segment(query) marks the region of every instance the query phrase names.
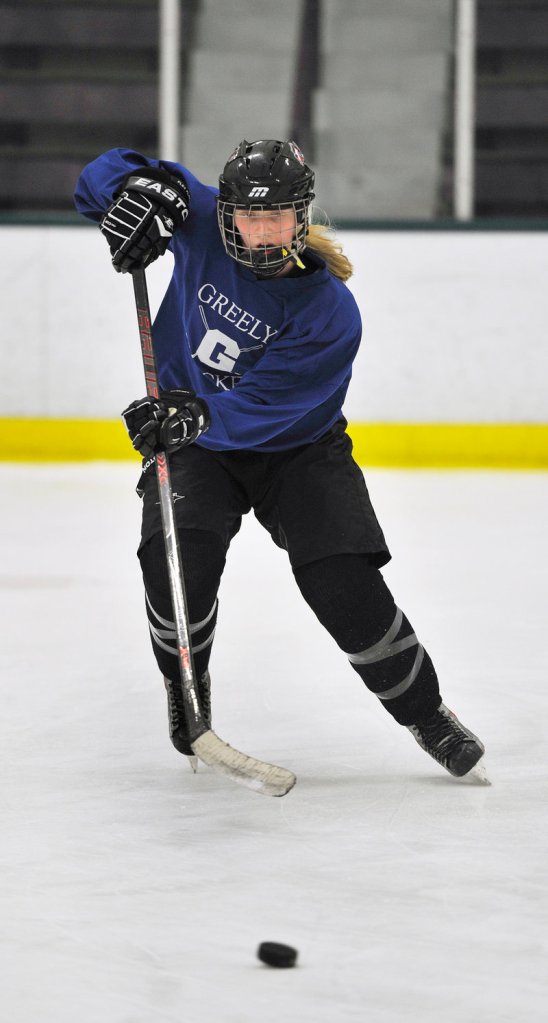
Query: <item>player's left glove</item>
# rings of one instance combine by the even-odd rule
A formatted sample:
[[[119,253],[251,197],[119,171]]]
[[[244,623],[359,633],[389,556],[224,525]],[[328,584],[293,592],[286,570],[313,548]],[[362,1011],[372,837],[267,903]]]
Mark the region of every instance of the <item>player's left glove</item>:
[[[190,198],[185,181],[162,168],[145,168],[142,174],[132,173],[125,181],[122,192],[115,199],[100,222],[100,228],[110,247],[113,266],[119,272],[131,272],[136,269],[147,266],[165,252],[175,231],[182,226],[188,215]]]
[[[159,400],[149,396],[131,403],[122,413],[129,435],[134,447],[145,459],[158,450],[164,450],[169,454],[193,442],[208,429],[210,422],[209,410],[205,401],[188,390],[170,390],[161,393]]]

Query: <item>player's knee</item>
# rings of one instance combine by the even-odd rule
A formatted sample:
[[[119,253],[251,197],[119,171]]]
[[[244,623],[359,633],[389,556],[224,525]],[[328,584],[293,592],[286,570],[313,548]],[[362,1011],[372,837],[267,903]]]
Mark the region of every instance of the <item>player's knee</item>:
[[[394,600],[379,570],[365,554],[342,554],[315,561],[295,569],[295,578],[303,596],[320,621],[345,652],[366,645],[369,640],[373,643],[375,635],[380,638],[393,620],[396,612]]]
[[[195,603],[202,604],[209,594],[216,594],[225,564],[225,551],[222,539],[213,531],[181,529],[178,533],[182,559],[185,589],[189,605]],[[155,595],[163,605],[166,600],[170,601],[170,590],[163,534],[157,533],[142,547],[139,553],[145,588],[149,596]]]

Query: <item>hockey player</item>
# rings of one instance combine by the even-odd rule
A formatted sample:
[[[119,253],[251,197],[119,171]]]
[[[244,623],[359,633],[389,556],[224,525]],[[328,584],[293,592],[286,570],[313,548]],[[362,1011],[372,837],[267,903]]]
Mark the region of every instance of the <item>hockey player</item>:
[[[180,164],[150,159],[124,148],[109,151],[85,167],[76,187],[76,209],[101,225],[117,272],[149,265],[169,247],[174,257],[174,272],[153,327],[162,397],[132,401],[123,414],[131,440],[144,459],[138,490],[144,501],[139,551],[153,650],[167,689],[170,737],[178,752],[191,755],[179,687],[175,634],[154,468],[154,452],[161,448],[169,453],[191,626],[192,648],[199,694],[208,728],[211,721],[209,664],[218,610],[217,594],[230,543],[250,509],[280,548],[286,549],[294,576],[303,596],[365,684],[397,722],[407,728],[421,746],[453,776],[484,781],[483,745],[442,702],[435,669],[405,614],[396,605],[379,569],[391,559],[361,472],[352,457],[352,446],[341,411],[361,337],[361,318],[355,301],[345,283],[353,268],[328,231],[309,222],[315,177],[295,142],[243,140],[229,157],[217,188],[206,186]]]

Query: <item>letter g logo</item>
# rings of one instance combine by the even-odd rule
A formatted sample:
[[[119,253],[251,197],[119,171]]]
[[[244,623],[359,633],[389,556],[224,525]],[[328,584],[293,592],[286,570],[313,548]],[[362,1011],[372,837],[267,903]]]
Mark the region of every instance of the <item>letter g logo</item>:
[[[231,373],[241,351],[236,341],[216,329],[208,329],[195,353],[195,357],[199,359],[202,363],[215,369]]]

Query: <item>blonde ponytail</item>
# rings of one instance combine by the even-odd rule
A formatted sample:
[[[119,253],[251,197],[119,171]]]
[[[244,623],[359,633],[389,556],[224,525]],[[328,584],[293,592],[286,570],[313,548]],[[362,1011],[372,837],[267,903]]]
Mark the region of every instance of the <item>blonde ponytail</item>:
[[[308,229],[306,240],[306,249],[316,252],[325,262],[329,271],[336,277],[345,282],[353,275],[353,267],[350,261],[343,252],[342,245],[336,241],[332,230],[328,225],[311,224]]]

